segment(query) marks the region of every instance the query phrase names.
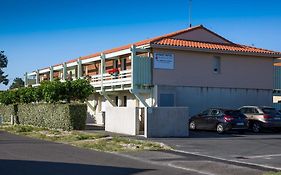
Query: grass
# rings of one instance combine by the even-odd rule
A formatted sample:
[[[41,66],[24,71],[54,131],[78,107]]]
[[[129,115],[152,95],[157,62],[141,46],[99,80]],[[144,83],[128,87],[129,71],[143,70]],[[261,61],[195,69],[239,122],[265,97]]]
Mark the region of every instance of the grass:
[[[26,125],[0,125],[0,130],[1,130],[16,134],[44,140],[68,144],[79,147],[101,151],[110,152],[126,152],[135,151],[154,150],[152,151],[161,150],[168,150],[171,148],[164,145],[156,142],[146,141],[127,138],[124,137],[112,136],[100,133],[88,133],[81,131],[69,131],[57,130]]]

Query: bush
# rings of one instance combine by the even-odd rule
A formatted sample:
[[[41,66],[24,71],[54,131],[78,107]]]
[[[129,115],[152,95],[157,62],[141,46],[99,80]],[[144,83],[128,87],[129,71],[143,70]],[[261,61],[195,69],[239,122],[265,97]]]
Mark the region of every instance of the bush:
[[[26,88],[20,88],[18,91],[19,99],[21,103],[30,103],[35,101],[34,90],[35,88],[28,87]]]
[[[35,126],[51,128],[67,130],[81,130],[85,128],[87,113],[87,105],[85,104],[22,104],[18,105],[18,113],[20,124],[27,125],[33,125]]]
[[[19,103],[20,99],[19,97],[18,90],[13,90],[9,91],[4,91],[0,93],[0,103],[6,105],[14,104]]]
[[[83,79],[79,79],[75,81],[72,81],[71,84],[71,91],[72,97],[70,98],[74,101],[79,101],[83,102],[94,92],[94,88],[93,87],[90,83],[89,81]]]
[[[15,106],[13,105],[6,105],[0,104],[0,116],[3,117],[3,122],[10,122],[11,118],[11,115],[15,115]]]
[[[62,97],[64,96],[63,91],[63,87],[64,89],[62,82],[55,80],[57,81],[47,81],[42,83],[41,86],[43,99],[47,102],[52,103],[58,102],[59,101],[64,99]]]

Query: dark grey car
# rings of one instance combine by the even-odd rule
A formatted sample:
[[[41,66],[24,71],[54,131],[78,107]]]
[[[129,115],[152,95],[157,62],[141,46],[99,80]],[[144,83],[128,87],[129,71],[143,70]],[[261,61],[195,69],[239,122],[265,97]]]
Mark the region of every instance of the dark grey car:
[[[233,130],[237,130],[240,132],[244,132],[247,128],[248,130],[248,122],[245,115],[244,115],[238,110],[233,110],[217,108],[213,108],[206,110],[201,113],[196,115],[192,117],[191,118],[189,122],[189,127],[192,131],[197,129],[202,130],[215,130],[219,133],[222,133],[226,131]]]

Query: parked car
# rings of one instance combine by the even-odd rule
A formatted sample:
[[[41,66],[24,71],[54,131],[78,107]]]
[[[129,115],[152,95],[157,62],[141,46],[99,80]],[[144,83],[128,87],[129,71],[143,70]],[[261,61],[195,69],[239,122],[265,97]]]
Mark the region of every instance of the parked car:
[[[237,130],[241,133],[248,129],[248,122],[245,115],[244,115],[238,110],[225,109],[217,108],[212,108],[207,110],[206,110],[199,114],[192,117],[191,118],[189,122],[189,126],[190,130],[195,130],[199,129],[204,130],[215,130],[219,133],[222,133],[226,131],[233,130]]]
[[[257,133],[261,131],[264,128],[268,128],[276,130],[280,130],[281,128],[281,113],[277,110],[275,108],[264,106],[244,106],[238,109],[240,110],[240,111],[247,116],[247,118],[249,121],[249,128],[251,128],[253,132]]]

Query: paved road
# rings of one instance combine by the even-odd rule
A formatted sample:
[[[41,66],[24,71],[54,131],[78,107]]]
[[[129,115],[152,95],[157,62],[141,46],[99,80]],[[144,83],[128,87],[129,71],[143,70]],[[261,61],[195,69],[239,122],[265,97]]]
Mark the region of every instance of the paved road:
[[[258,134],[248,133],[241,135],[234,133],[220,135],[216,133],[212,132],[200,131],[191,132],[189,138],[184,138],[154,139],[153,140],[165,143],[173,147],[178,150],[215,157],[236,161],[249,163],[278,168],[281,170],[281,134],[267,133]]]
[[[144,160],[138,160],[118,155],[94,151],[85,149],[81,149],[67,145],[43,141],[15,135],[0,131],[0,172],[4,175],[53,175],[81,175],[85,174],[110,175],[110,174],[117,175],[130,175],[137,174],[139,175],[144,174],[149,175],[178,174],[189,174],[196,175],[199,173],[165,166],[161,166],[161,164],[153,164],[150,162],[146,162]]]

